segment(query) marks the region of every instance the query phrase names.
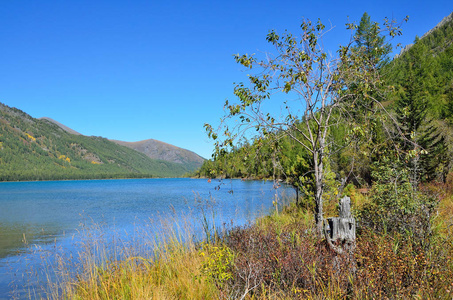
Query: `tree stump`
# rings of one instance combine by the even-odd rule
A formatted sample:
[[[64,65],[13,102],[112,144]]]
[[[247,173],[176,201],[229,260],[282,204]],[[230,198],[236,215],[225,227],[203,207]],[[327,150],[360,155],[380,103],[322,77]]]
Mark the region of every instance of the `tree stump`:
[[[338,272],[347,267],[354,277],[356,273],[356,263],[354,258],[356,231],[356,223],[351,213],[351,205],[349,197],[346,196],[340,199],[339,208],[339,217],[328,218],[325,230],[326,239],[331,250],[337,253],[333,260],[333,268]],[[348,282],[348,290],[352,289],[351,282]]]
[[[339,242],[337,241],[346,242],[354,242],[356,237],[356,226],[355,219],[352,217],[350,203],[350,199],[347,195],[340,200],[339,211],[339,217],[328,218],[327,238],[332,242]]]

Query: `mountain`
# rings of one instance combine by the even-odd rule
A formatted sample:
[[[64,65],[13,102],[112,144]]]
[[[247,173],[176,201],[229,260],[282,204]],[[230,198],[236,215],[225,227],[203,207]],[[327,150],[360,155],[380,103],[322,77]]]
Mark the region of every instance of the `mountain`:
[[[0,103],[0,181],[23,180],[91,179],[104,178],[169,177],[177,177],[182,176],[189,171],[184,165],[167,161],[152,159],[144,154],[124,146],[119,145],[105,138],[72,134],[65,130],[54,122],[47,119],[36,119],[16,108],[12,108]]]
[[[205,159],[193,152],[188,150],[184,149],[157,140],[151,139],[135,142],[127,142],[115,140],[110,140],[120,145],[128,147],[144,154],[153,159],[156,159],[182,164],[187,167],[191,172],[201,167]]]
[[[188,172],[192,172],[201,167],[205,159],[194,152],[171,145],[157,140],[151,139],[135,142],[128,142],[110,139],[113,142],[119,145],[124,146],[144,154],[150,158],[156,160],[161,160],[179,164]],[[57,125],[66,132],[77,135],[81,135],[80,133],[48,117],[44,117],[40,120],[46,120]]]
[[[435,31],[439,29],[440,30],[442,30],[442,27],[447,24],[452,22],[453,18],[453,12],[447,16],[442,19],[435,27],[429,30],[429,31],[422,35],[421,39],[429,35]]]
[[[425,33],[421,36],[420,40],[424,39],[426,37],[439,34],[439,33],[446,32],[450,26],[451,29],[453,17],[453,12],[447,16],[442,19],[436,26]],[[397,54],[395,58],[401,57],[400,56],[404,53],[406,52],[415,44],[411,43],[413,44],[409,44],[402,48],[399,54]],[[451,45],[452,41],[450,39],[449,44]]]
[[[52,119],[48,117],[43,117],[38,119],[43,120],[44,120],[48,121],[57,125],[62,129],[67,132],[71,134],[77,135],[81,135],[80,133],[60,123],[55,120]]]
[[[411,89],[416,88],[419,90],[413,98],[422,98],[426,103],[422,105],[427,106],[429,118],[437,120],[446,120],[453,121],[453,76],[453,13],[451,13],[433,28],[419,38],[415,38],[414,44],[405,47],[405,50],[396,58],[392,62],[385,70],[389,76],[389,81],[396,91],[395,95],[395,99],[404,98]]]

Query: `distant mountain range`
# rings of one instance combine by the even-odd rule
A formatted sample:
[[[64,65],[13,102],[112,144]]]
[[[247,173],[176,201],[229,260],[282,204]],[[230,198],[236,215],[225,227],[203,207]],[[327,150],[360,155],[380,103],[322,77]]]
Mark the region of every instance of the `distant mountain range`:
[[[188,169],[195,170],[199,168],[203,163],[205,159],[193,152],[188,150],[177,147],[176,146],[152,139],[145,140],[136,142],[127,142],[115,140],[110,140],[118,144],[135,150],[144,154],[153,159],[162,160],[182,164],[188,167]]]
[[[124,146],[144,154],[150,158],[153,159],[161,160],[184,165],[188,170],[193,171],[201,167],[205,159],[193,152],[158,140],[150,139],[134,142],[118,141],[120,140],[108,139],[111,141],[119,145]],[[77,135],[81,135],[80,133],[48,117],[42,117],[41,119],[49,121],[57,125],[62,129],[69,133]]]
[[[47,117],[36,119],[16,108],[12,108],[0,102],[0,181],[23,180],[83,179],[108,178],[166,177],[179,177],[200,167],[205,159],[194,153],[178,147],[154,140],[149,140],[133,143],[118,141],[111,141],[103,137],[85,136],[70,128],[54,120]]]

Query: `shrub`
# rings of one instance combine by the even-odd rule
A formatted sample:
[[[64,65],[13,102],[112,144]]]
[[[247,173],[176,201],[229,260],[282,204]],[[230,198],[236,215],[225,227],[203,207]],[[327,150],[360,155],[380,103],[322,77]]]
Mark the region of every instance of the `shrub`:
[[[203,274],[220,286],[226,281],[232,278],[232,274],[231,271],[234,260],[234,254],[228,247],[215,245],[208,243],[203,243],[202,248],[199,253],[203,257],[202,270]]]
[[[355,256],[357,261],[357,270],[354,283],[354,299],[409,299],[413,298],[424,299],[437,298],[450,299],[453,294],[453,287],[451,283],[452,273],[451,264],[448,257],[442,255],[435,249],[425,250],[410,239],[399,239],[397,234],[393,237],[366,230],[358,239]]]
[[[276,223],[263,227],[254,226],[243,228],[236,228],[229,233],[226,239],[226,243],[235,253],[233,276],[227,283],[226,287],[232,298],[238,298],[248,293],[251,297],[266,298],[272,295],[276,297],[307,297],[329,292],[329,298],[340,298],[346,295],[348,290],[350,271],[353,263],[349,256],[341,257],[332,252],[326,243],[318,239],[311,229],[304,226],[303,220],[295,219],[293,223],[282,226]],[[330,285],[331,289],[325,290]]]
[[[376,164],[372,175],[376,178],[370,193],[370,202],[364,204],[357,214],[359,227],[358,226],[359,235],[362,229],[367,228],[382,234],[397,234],[404,237],[413,239],[412,241],[427,247],[431,236],[431,219],[436,206],[438,203],[438,198],[431,193],[425,193],[417,189],[410,181],[408,170],[383,159],[383,163]]]

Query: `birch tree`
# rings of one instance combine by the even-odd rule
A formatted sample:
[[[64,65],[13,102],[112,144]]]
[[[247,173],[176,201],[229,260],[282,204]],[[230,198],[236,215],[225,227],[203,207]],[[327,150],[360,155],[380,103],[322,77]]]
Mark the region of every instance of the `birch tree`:
[[[227,100],[224,107],[225,114],[218,128],[204,124],[209,136],[215,140],[216,151],[220,152],[233,146],[238,138],[249,135],[251,130],[256,133],[258,138],[289,136],[309,153],[311,172],[314,178],[313,187],[315,206],[314,214],[318,235],[323,233],[323,194],[325,190],[325,167],[332,141],[329,137],[330,130],[340,123],[349,122],[350,112],[357,110],[363,102],[378,101],[377,96],[384,86],[376,67],[376,62],[371,63],[364,54],[365,47],[353,47],[355,40],[353,35],[357,25],[347,23],[347,29],[352,30],[351,39],[334,53],[328,53],[323,46],[323,40],[327,34],[331,33],[332,28],[327,29],[320,21],[314,22],[305,19],[301,25],[301,32],[298,36],[287,32],[280,34],[273,30],[265,38],[273,47],[273,52],[258,55],[238,54],[234,55],[235,61],[249,70],[248,83],[238,83],[233,90],[238,102],[231,103]],[[385,25],[392,37],[401,33],[394,21],[386,21]],[[277,103],[278,109],[274,109]]]

